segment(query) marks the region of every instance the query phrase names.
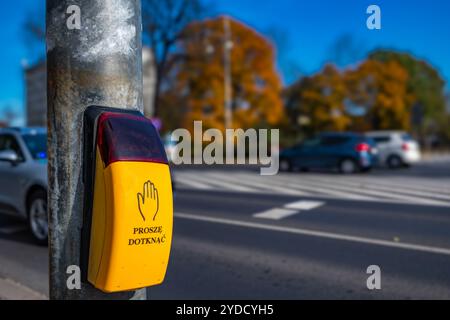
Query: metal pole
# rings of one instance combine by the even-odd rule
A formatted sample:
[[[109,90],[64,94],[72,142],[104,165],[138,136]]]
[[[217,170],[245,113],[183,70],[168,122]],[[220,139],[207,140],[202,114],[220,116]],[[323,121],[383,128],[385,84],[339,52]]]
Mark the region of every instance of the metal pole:
[[[75,2],[71,0],[47,0],[47,53],[48,75],[48,148],[49,158],[48,165],[49,187],[48,193],[50,268],[50,299],[146,299],[145,289],[129,293],[105,294],[84,283],[80,289],[69,290],[66,284],[69,276],[66,272],[69,266],[80,266],[80,230],[82,225],[83,197],[82,168],[82,122],[84,109],[90,105],[96,105],[143,110],[142,83],[142,25],[140,0],[79,0]],[[79,27],[70,18],[76,17],[78,9],[81,18]]]
[[[225,123],[225,129],[233,129],[232,100],[232,94],[233,96],[232,87],[231,62],[231,56],[230,52],[232,48],[233,44],[231,40],[231,36],[230,23],[229,19],[226,15],[223,22],[224,24],[224,101]]]

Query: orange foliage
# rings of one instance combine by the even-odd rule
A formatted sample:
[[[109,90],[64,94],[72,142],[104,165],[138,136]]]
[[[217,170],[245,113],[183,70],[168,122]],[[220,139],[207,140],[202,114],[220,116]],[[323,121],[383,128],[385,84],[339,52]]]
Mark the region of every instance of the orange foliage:
[[[312,134],[318,131],[344,131],[349,125],[351,120],[345,112],[344,100],[346,96],[346,88],[341,73],[332,65],[327,65],[323,71],[313,76],[304,78],[287,90],[287,107],[291,112],[291,116],[295,122],[295,126],[303,126],[302,130]],[[308,123],[302,124],[298,122],[299,118],[307,119]]]
[[[358,131],[392,129],[398,129],[409,130],[411,121],[411,109],[414,99],[408,92],[408,73],[401,65],[394,61],[382,62],[368,59],[355,68],[339,71],[334,65],[328,65],[320,72],[313,76],[304,78],[286,90],[285,94],[287,103],[286,107],[293,125],[302,131],[310,134],[314,134],[320,131],[344,131],[349,130]],[[306,123],[300,124],[298,118],[308,119]],[[358,108],[358,114],[354,110]]]
[[[349,98],[355,103],[365,108],[368,111],[365,117],[366,125],[370,129],[380,130],[385,129],[398,129],[409,130],[411,122],[411,106],[414,99],[408,92],[408,81],[409,77],[408,73],[401,65],[394,61],[381,62],[369,59],[354,70],[349,70],[345,75],[348,91]]]
[[[205,128],[213,128],[224,129],[224,30],[223,17],[192,23],[183,33],[184,37],[178,46],[184,57],[176,70],[175,80],[176,84],[166,94],[178,96],[178,101],[183,101],[184,116],[183,127],[191,128],[195,120],[202,120]],[[233,114],[233,128],[246,128],[264,126],[276,126],[282,118],[283,112],[282,101],[280,95],[282,84],[275,66],[275,50],[273,46],[268,40],[251,28],[229,17],[230,23],[232,47],[230,51],[231,63]]]

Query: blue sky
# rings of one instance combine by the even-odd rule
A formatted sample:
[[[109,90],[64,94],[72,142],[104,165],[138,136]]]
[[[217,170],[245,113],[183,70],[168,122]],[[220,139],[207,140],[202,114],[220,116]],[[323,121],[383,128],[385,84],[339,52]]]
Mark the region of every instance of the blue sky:
[[[340,1],[328,0],[315,0],[311,1],[293,0],[220,0],[215,1],[218,11],[224,11],[244,21],[264,33],[274,27],[285,32],[289,43],[287,47],[289,58],[296,61],[306,73],[314,72],[320,69],[329,56],[330,48],[336,40],[344,35],[351,35],[362,51],[369,51],[379,47],[393,48],[409,52],[428,61],[440,70],[446,79],[450,79],[450,1],[446,0],[344,0]],[[369,31],[366,26],[366,9],[371,4],[376,4],[380,6],[382,11],[382,31]]]
[[[226,13],[241,20],[265,34],[274,35],[283,48],[279,53],[279,68],[286,80],[292,80],[291,71],[299,69],[304,75],[318,71],[332,56],[330,49],[337,40],[347,34],[353,39],[359,55],[379,47],[392,48],[410,52],[415,55],[426,60],[438,69],[446,80],[450,80],[450,0],[344,0],[340,1],[328,0],[208,0],[213,3],[214,12]],[[5,106],[11,106],[23,117],[23,97],[24,93],[22,63],[29,58],[23,35],[22,29],[26,14],[38,5],[37,0],[21,0],[13,2],[2,1],[0,5],[0,41],[3,45],[0,51],[0,119]],[[380,5],[382,12],[382,31],[369,31],[366,27],[366,8],[371,4]]]

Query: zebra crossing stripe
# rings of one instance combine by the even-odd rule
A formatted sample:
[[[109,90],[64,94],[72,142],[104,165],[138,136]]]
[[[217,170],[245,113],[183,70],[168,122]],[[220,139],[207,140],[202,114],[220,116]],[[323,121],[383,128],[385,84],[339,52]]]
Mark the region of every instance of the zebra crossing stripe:
[[[237,171],[229,173],[218,171],[208,171],[201,174],[197,171],[180,172],[176,177],[180,184],[196,189],[207,190],[216,190],[245,192],[262,194],[266,193],[321,198],[351,200],[388,203],[402,203],[450,207],[450,190],[443,188],[439,183],[423,185],[423,179],[407,179],[393,178],[386,181],[378,177],[348,177],[324,175],[292,175],[282,174],[269,178],[260,176],[244,171]],[[416,185],[418,180],[421,185]]]
[[[228,189],[235,191],[253,192],[257,191],[256,186],[253,184],[246,183],[245,181],[238,180],[230,177],[224,174],[212,173],[207,172],[202,178],[208,181],[216,181],[217,184],[223,184],[228,187]]]
[[[446,195],[437,193],[436,191],[424,190],[424,188],[418,189],[413,186],[408,185],[408,188],[405,188],[405,183],[401,184],[385,183],[381,183],[376,181],[372,181],[365,179],[361,180],[347,179],[343,180],[342,178],[339,182],[340,185],[345,185],[350,187],[354,187],[359,189],[368,190],[386,191],[393,192],[400,195],[426,196],[432,199],[446,200],[450,200],[450,195]],[[333,182],[329,179],[319,178],[314,178],[315,180],[326,183],[330,183]]]
[[[205,190],[210,190],[214,189],[210,186],[209,185],[193,181],[191,181],[193,180],[189,178],[187,179],[180,179],[182,180],[176,179],[176,183],[182,185],[188,186],[196,189]]]
[[[234,184],[239,183],[240,185],[244,185],[251,188],[251,192],[257,192],[261,193],[263,191],[274,191],[283,194],[294,195],[298,196],[305,195],[310,195],[306,193],[298,190],[294,190],[288,189],[284,187],[276,186],[273,184],[268,184],[266,179],[266,181],[260,180],[258,182],[256,176],[254,181],[252,178],[255,178],[246,176],[242,179],[237,180],[233,178],[215,173],[216,174],[206,174],[213,177],[216,179],[223,179],[229,182],[233,182]],[[263,179],[263,177],[260,178]]]
[[[320,197],[325,196],[327,197],[331,196],[335,198],[342,198],[356,200],[360,200],[375,201],[378,199],[371,197],[357,194],[353,193],[343,192],[327,185],[304,185],[285,180],[279,180],[274,177],[271,181],[271,185],[278,185],[284,187],[285,189],[298,190],[305,192],[307,196],[313,196]],[[251,177],[242,176],[241,179],[244,180],[251,180]]]
[[[345,186],[341,184],[336,184],[336,186],[329,186],[328,188],[337,190],[342,191],[346,191],[363,195],[375,196],[381,198],[397,200],[404,201],[408,203],[418,203],[434,205],[439,206],[450,206],[450,202],[440,201],[426,198],[422,197],[403,195],[398,194],[392,190],[378,191],[380,190],[364,189],[355,187],[351,187]],[[321,184],[325,184],[325,182],[317,182],[309,180],[308,179],[307,183],[321,187]]]

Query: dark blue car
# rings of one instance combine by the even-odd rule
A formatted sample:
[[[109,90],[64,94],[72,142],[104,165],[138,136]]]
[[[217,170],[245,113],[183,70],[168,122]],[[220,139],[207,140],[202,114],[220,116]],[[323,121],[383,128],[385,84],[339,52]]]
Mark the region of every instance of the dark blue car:
[[[306,141],[291,148],[283,150],[280,155],[280,169],[283,171],[301,170],[306,171],[310,169],[337,169],[342,173],[348,174],[352,173],[369,171],[376,164],[378,152],[372,139],[356,133],[325,133]]]

